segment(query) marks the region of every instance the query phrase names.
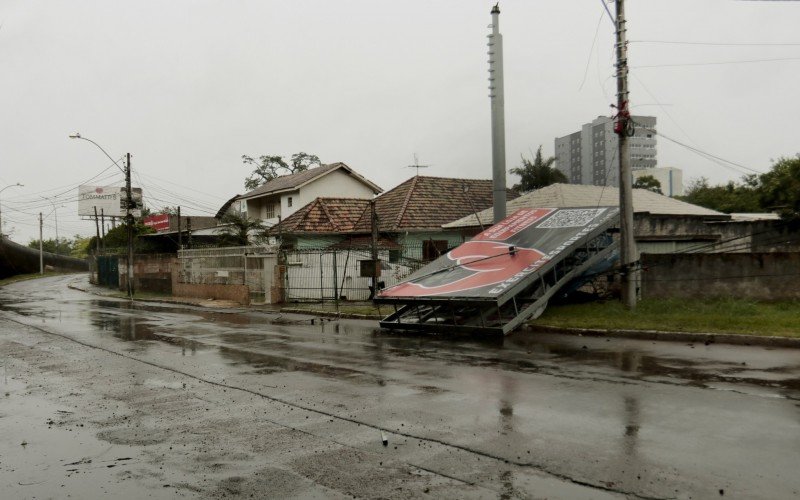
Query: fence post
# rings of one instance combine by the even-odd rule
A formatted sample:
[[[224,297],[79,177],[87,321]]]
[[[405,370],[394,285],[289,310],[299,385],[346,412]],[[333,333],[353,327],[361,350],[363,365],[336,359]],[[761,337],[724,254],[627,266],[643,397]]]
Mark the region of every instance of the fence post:
[[[335,307],[338,315],[339,309],[339,298],[338,285],[337,262],[337,253],[335,250],[333,253],[333,279],[334,293]]]

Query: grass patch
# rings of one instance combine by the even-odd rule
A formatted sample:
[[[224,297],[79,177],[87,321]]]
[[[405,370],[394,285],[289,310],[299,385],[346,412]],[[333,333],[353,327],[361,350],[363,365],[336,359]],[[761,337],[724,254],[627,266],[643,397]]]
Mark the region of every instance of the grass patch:
[[[767,303],[735,299],[702,300],[678,299],[662,300],[642,300],[634,311],[626,310],[619,301],[597,302],[549,307],[541,317],[534,321],[532,325],[552,326],[570,328],[649,330],[707,333],[733,333],[757,335],[772,335],[790,337],[800,337],[800,301]]]

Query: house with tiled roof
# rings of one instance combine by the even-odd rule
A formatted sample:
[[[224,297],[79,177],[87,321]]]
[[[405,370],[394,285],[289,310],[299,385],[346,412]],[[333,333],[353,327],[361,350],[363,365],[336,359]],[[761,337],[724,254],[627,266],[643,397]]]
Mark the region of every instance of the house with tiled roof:
[[[363,274],[359,265],[371,262],[373,206],[378,230],[377,252],[382,268],[378,286],[392,286],[408,276],[424,262],[438,257],[441,253],[462,243],[467,232],[459,230],[444,230],[441,225],[492,205],[492,181],[416,176],[372,200],[343,197],[318,197],[268,230],[270,235],[280,240],[287,252],[287,300],[302,300],[320,297],[322,283],[335,283],[335,287],[329,286],[327,293],[334,294],[333,287],[340,297],[352,300],[366,300],[370,295],[371,279]],[[508,190],[507,197],[512,199],[518,196],[514,190]]]
[[[469,214],[473,214],[492,205],[492,180],[466,179],[420,176],[415,176],[374,199],[379,234],[382,241],[404,248],[410,257],[426,260],[434,258],[440,253],[463,242],[471,233],[459,230],[444,230],[442,226]],[[371,233],[371,208],[368,200],[337,198],[318,198],[300,209],[270,231],[273,236],[281,236],[283,242],[298,248],[323,248],[329,245],[343,246],[355,244],[363,244]],[[508,199],[514,199],[519,195],[510,188],[507,192]]]
[[[364,199],[370,199],[383,191],[379,186],[356,172],[346,164],[338,162],[313,168],[297,173],[278,177],[244,194],[235,197],[224,209],[232,208],[246,213],[249,217],[262,220],[266,226],[272,226],[287,218],[318,197],[335,196]]]

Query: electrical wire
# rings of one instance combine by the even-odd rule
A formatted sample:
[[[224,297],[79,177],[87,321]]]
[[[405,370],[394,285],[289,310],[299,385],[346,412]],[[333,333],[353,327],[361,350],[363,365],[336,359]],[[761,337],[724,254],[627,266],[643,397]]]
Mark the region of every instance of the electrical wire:
[[[757,59],[728,61],[718,61],[694,63],[680,63],[658,64],[647,65],[631,66],[630,69],[646,69],[655,68],[678,67],[707,66],[722,65],[743,64],[769,62],[794,61],[800,60],[800,57],[787,57],[785,58],[773,58]]]
[[[742,46],[747,47],[770,46],[800,46],[800,43],[767,42],[706,42],[684,41],[654,40],[630,40],[629,44],[657,44],[680,45],[703,46]]]

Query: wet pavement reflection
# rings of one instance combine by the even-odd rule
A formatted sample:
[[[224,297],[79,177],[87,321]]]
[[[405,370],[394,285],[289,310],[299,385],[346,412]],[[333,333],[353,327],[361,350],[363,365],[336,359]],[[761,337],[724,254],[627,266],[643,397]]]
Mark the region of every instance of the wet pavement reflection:
[[[450,338],[433,335],[405,335],[380,331],[375,322],[326,319],[259,311],[230,312],[98,298],[63,288],[63,281],[55,280],[49,289],[26,288],[24,293],[0,291],[0,311],[27,323],[56,329],[77,339],[131,352],[141,357],[227,383],[274,389],[271,395],[312,408],[320,408],[362,422],[396,427],[398,432],[451,441],[463,447],[506,457],[510,462],[558,469],[573,466],[578,456],[585,474],[601,474],[610,482],[663,480],[652,469],[669,462],[673,448],[700,440],[692,432],[728,437],[716,422],[740,413],[746,419],[766,410],[790,417],[778,427],[793,434],[794,446],[800,447],[800,355],[791,350],[554,335],[525,329],[505,338]],[[701,451],[710,456],[726,456],[725,440]],[[703,414],[699,422],[681,419],[688,408]],[[511,477],[505,495],[514,495]],[[782,404],[776,409],[769,406],[775,400]]]

